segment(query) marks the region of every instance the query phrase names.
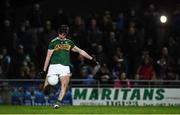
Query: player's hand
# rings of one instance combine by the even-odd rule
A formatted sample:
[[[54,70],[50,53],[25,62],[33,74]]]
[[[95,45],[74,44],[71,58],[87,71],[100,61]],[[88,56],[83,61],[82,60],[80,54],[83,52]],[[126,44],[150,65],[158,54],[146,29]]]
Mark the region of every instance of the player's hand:
[[[43,78],[46,76],[46,72],[43,70],[38,73],[38,77]]]
[[[93,64],[98,65],[99,65],[99,62],[94,58],[91,60]]]

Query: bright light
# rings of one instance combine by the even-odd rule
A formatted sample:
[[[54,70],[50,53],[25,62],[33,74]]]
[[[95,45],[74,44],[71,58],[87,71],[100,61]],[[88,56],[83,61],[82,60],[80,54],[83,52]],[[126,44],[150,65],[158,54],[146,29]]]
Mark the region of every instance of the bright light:
[[[167,21],[167,17],[163,15],[160,17],[161,24],[162,23],[166,23]]]

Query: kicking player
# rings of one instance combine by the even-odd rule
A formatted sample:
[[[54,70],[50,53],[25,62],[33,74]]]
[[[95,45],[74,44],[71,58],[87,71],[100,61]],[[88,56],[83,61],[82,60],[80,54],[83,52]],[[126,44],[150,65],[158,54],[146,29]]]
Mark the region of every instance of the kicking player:
[[[58,75],[61,83],[61,90],[57,100],[54,105],[53,107],[55,108],[59,108],[62,100],[65,95],[69,82],[71,74],[70,69],[70,51],[76,52],[88,59],[93,61],[93,63],[98,64],[98,62],[91,56],[83,50],[77,47],[71,40],[66,38],[67,35],[69,31],[69,27],[66,25],[61,25],[60,29],[58,31],[58,36],[52,40],[51,41],[48,46],[48,49],[45,61],[43,70],[41,73],[41,74],[45,74],[47,72],[46,78],[44,84],[44,89],[48,85],[47,78],[52,75]],[[48,72],[47,70],[48,69]]]

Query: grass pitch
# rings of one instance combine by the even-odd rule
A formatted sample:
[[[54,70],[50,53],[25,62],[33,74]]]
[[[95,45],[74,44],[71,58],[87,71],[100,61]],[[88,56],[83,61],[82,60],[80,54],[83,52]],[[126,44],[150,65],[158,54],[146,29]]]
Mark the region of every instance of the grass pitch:
[[[54,109],[50,106],[22,106],[4,105],[0,105],[0,114],[180,114],[180,106],[162,107],[131,107],[133,106],[126,107],[118,106],[120,107],[110,106],[60,106],[62,107],[58,109]]]

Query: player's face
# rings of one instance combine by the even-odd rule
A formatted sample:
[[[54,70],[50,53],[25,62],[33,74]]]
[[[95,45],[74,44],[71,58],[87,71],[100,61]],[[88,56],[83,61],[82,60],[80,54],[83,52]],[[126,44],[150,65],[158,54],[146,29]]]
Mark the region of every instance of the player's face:
[[[66,35],[65,33],[61,33],[60,35],[59,33],[59,37],[62,39],[63,39],[67,36]]]

